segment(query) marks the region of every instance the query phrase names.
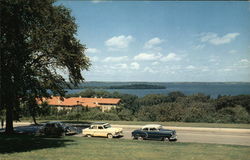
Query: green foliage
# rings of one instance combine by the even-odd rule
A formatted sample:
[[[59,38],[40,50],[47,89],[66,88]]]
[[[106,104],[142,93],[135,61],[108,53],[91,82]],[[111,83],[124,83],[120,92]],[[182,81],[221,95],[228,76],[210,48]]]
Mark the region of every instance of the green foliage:
[[[18,115],[20,108],[20,103],[31,94],[35,97],[49,97],[48,88],[55,95],[64,95],[64,86],[67,84],[64,78],[60,73],[59,70],[67,70],[70,83],[76,85],[84,79],[81,74],[81,70],[87,70],[90,64],[88,59],[84,53],[86,49],[75,36],[77,32],[77,26],[74,17],[71,16],[70,10],[61,5],[59,6],[55,5],[53,0],[31,1],[21,0],[17,1],[13,0],[0,0],[1,22],[0,28],[1,32],[0,46],[1,54],[1,67],[1,74],[0,78],[1,86],[1,100],[0,109],[6,109],[6,132],[10,133],[13,132],[13,116],[15,112]],[[32,108],[35,106],[33,105],[28,105]],[[35,107],[31,112],[36,111]]]
[[[203,94],[196,94],[187,96],[180,92],[172,92],[167,95],[155,94],[157,95],[147,95],[143,97],[139,98],[136,96],[127,94],[123,94],[116,92],[111,93],[106,91],[98,90],[93,90],[89,89],[82,92],[75,94],[69,95],[67,96],[98,97],[96,96],[107,98],[121,98],[122,102],[119,107],[110,111],[104,113],[97,109],[90,109],[81,107],[81,110],[64,110],[56,111],[51,109],[46,111],[46,108],[44,111],[47,115],[41,113],[39,114],[40,118],[45,119],[79,120],[113,120],[132,121],[136,120],[143,121],[150,121],[167,122],[171,121],[180,122],[190,122],[229,123],[250,123],[250,116],[247,111],[249,96],[224,96],[217,99],[212,99],[208,96]],[[222,106],[222,109],[218,109],[218,104]],[[243,105],[236,105],[241,104]]]
[[[132,121],[134,118],[133,114],[131,113],[133,112],[128,109],[122,109],[118,114],[119,120],[130,121]]]
[[[167,102],[170,102],[171,101],[167,95],[157,94],[149,94],[151,95],[147,95],[139,99],[138,98],[138,102],[140,106],[155,105]]]
[[[248,112],[247,113],[246,109],[241,106],[237,106],[235,107],[227,107],[222,109],[217,112],[216,116],[217,122],[224,123],[250,123],[250,116]]]
[[[235,106],[239,105],[245,108],[246,108],[246,109],[250,114],[250,95],[239,95],[237,96],[222,96],[218,97],[218,99],[216,101],[216,109],[219,110],[223,108]]]

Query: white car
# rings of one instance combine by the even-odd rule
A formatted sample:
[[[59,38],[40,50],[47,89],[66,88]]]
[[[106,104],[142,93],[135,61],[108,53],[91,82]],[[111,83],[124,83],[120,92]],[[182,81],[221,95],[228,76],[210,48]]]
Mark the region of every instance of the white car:
[[[116,128],[110,127],[112,126],[108,123],[101,122],[97,123],[94,123],[88,128],[82,130],[83,137],[84,136],[91,137],[93,136],[106,137],[108,138],[119,137],[123,136],[123,129],[121,128]]]

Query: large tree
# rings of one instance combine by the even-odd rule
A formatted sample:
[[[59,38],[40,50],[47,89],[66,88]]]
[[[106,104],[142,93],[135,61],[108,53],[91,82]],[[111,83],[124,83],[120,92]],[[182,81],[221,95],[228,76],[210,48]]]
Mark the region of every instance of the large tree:
[[[87,70],[89,66],[89,59],[85,56],[84,52],[86,48],[75,38],[77,30],[77,26],[74,19],[70,14],[70,10],[60,5],[55,5],[54,0],[43,0],[39,1],[29,0],[0,0],[0,7],[1,19],[0,17],[1,33],[0,45],[1,53],[0,81],[1,93],[1,99],[0,110],[2,109],[6,110],[6,133],[13,133],[13,114],[19,107],[20,103],[32,97],[41,97],[45,96],[49,97],[48,89],[54,93],[52,94],[64,95],[64,88],[68,79],[73,85],[76,85],[84,79],[81,74],[81,70]],[[68,75],[67,79],[62,75],[62,71]]]

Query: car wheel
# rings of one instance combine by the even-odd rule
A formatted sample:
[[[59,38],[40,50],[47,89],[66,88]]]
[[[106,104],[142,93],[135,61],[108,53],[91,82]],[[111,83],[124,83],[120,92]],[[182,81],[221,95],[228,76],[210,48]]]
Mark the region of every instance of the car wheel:
[[[136,138],[140,141],[144,140],[143,139],[143,137],[139,136]]]
[[[164,137],[163,136],[162,141],[167,142],[169,142],[170,141],[168,137]]]
[[[88,138],[92,137],[89,133],[88,135],[85,136],[88,137],[90,137]]]
[[[109,134],[108,133],[107,138],[112,139],[113,137],[113,135],[112,134]]]
[[[67,134],[64,132],[60,135],[63,137]]]

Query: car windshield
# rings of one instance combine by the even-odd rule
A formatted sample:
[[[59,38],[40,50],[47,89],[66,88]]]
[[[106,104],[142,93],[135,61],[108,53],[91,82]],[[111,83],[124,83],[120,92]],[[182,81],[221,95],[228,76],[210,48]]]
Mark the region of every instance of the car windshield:
[[[107,128],[111,128],[111,125],[109,124],[105,125],[104,126],[105,130]]]

